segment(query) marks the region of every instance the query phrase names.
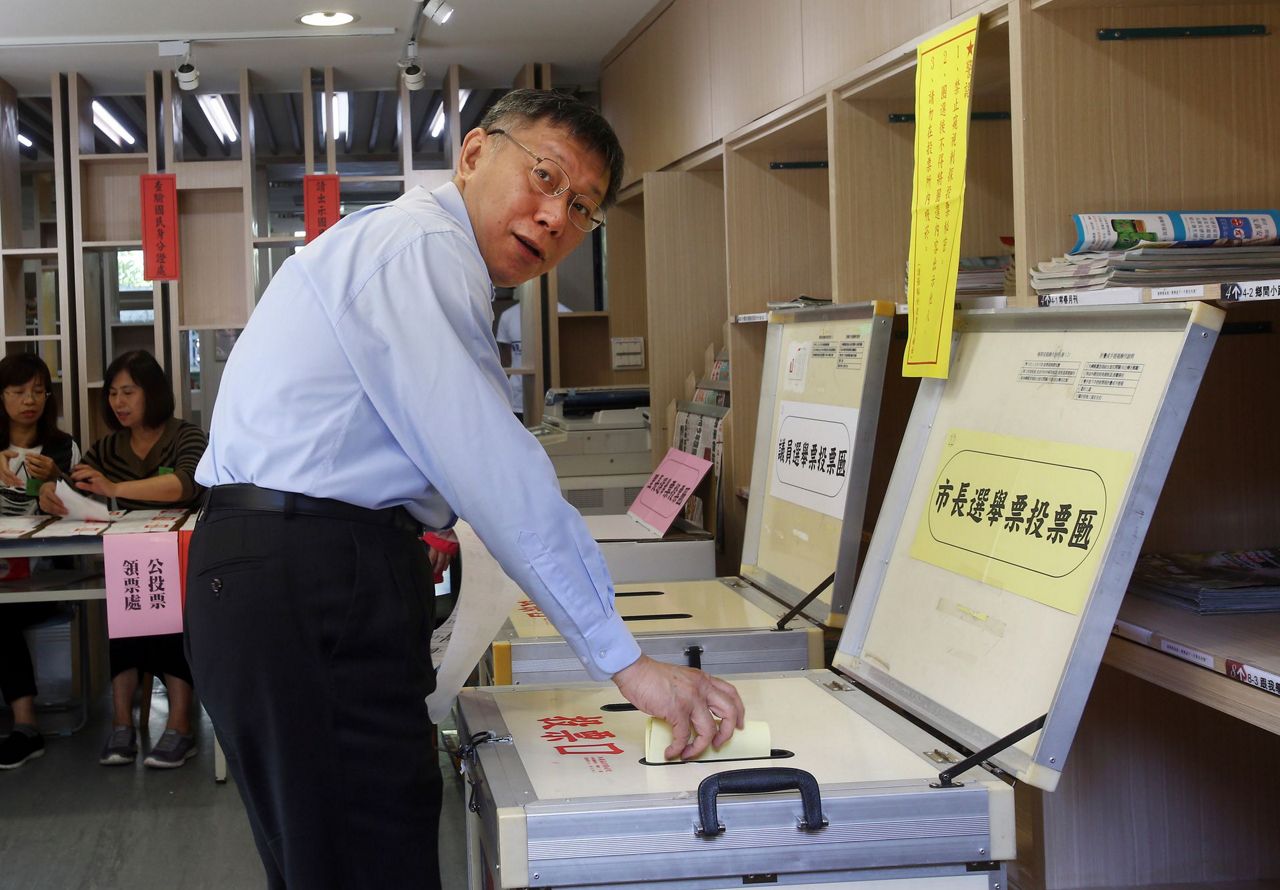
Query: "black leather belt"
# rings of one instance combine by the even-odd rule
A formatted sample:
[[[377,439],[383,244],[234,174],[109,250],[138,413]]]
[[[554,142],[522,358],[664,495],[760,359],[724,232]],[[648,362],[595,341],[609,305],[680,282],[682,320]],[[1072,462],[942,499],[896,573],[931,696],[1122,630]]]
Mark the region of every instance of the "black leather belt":
[[[206,494],[205,511],[226,510],[279,513],[285,515],[300,515],[327,518],[385,526],[418,534],[421,530],[420,524],[402,507],[371,509],[336,500],[264,488],[249,484],[216,485]]]

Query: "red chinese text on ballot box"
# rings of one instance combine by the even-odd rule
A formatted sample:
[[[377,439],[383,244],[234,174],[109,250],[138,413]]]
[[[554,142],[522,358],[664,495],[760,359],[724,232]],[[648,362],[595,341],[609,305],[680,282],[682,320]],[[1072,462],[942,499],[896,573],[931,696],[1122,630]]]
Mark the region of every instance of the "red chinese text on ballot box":
[[[179,633],[183,630],[178,532],[152,533],[110,535],[103,538],[107,601],[108,636],[116,638]]]
[[[304,175],[304,200],[305,242],[309,243],[320,235],[340,219],[340,181],[338,175]]]
[[[176,174],[144,174],[139,177],[140,181],[141,212],[144,261],[143,277],[149,281],[176,281],[180,275],[180,266]]]

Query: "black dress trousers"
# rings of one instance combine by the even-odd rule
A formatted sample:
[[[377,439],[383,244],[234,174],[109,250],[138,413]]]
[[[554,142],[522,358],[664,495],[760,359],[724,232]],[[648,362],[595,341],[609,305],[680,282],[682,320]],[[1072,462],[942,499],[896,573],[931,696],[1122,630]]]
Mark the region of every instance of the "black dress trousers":
[[[187,651],[199,694],[210,715],[244,802],[270,887],[309,890],[372,888],[440,888],[437,847],[441,781],[425,699],[435,686],[429,651],[434,592],[426,548],[407,528],[318,516],[206,508],[194,532],[189,554],[186,618]]]

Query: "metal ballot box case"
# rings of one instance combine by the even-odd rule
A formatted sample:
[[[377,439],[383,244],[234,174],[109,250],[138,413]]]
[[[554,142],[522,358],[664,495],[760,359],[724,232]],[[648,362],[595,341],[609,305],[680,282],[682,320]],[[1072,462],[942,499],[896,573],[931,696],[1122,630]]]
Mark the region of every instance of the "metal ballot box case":
[[[1050,791],[1056,787],[1121,599],[1224,314],[1207,304],[959,313],[950,378],[921,384],[832,670],[734,677],[751,718],[769,722],[772,754],[754,762],[651,763],[644,760],[644,720],[606,686],[466,689],[458,701],[459,730],[465,739],[473,886],[676,890],[738,887],[758,883],[817,888],[953,886],[1005,887],[1004,864],[1015,856],[1013,779]]]
[[[616,606],[647,656],[663,661],[693,664],[716,674],[822,667],[823,659],[822,627],[843,620],[852,591],[894,307],[888,302],[872,302],[831,308],[771,313],[767,336],[751,490],[740,576],[699,581],[667,582],[652,578],[616,587]],[[482,677],[498,685],[583,680],[588,676],[555,627],[527,600],[512,613],[481,665]]]

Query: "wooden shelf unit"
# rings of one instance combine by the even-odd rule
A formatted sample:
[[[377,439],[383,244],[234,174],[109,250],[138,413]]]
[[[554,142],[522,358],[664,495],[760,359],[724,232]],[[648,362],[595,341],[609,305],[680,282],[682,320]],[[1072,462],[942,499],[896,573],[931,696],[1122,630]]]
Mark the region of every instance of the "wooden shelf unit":
[[[61,422],[67,427],[73,414],[74,390],[70,372],[70,302],[67,246],[64,242],[65,222],[65,181],[61,174],[65,148],[62,137],[65,111],[59,75],[51,76],[52,166],[46,169],[25,168],[18,139],[18,94],[8,83],[0,79],[0,307],[0,335],[4,342],[4,353],[36,352],[49,366],[57,395]],[[31,226],[26,226],[23,217],[24,193],[28,192],[32,213]]]
[[[605,60],[601,99],[632,161],[629,184],[643,179],[646,215],[653,200],[649,182],[699,153],[723,144],[727,293],[720,319],[758,316],[766,300],[806,292],[846,303],[869,299],[903,300],[910,225],[914,124],[889,122],[889,115],[914,112],[915,51],[920,42],[976,12],[983,13],[975,70],[974,111],[1009,114],[971,122],[962,254],[1015,254],[1019,279],[1010,306],[1034,307],[1027,269],[1071,248],[1074,212],[1158,209],[1221,210],[1280,206],[1280,184],[1270,159],[1280,133],[1280,82],[1261,73],[1280,69],[1280,4],[1159,0],[902,0],[891,5],[815,0],[791,8],[801,26],[724,22],[712,0],[674,0],[656,10]],[[1019,889],[1154,886],[1181,881],[1240,887],[1280,877],[1280,848],[1268,840],[1280,829],[1279,782],[1271,768],[1280,750],[1280,699],[1155,650],[1114,638],[1090,704],[1059,792],[1020,805],[1020,857],[1009,878]],[[1280,372],[1280,303],[1232,306],[1148,533],[1145,550],[1242,549],[1280,544],[1280,464],[1273,456],[1280,424],[1264,393]],[[737,560],[746,505],[735,493],[748,486],[765,325],[729,324],[733,408],[726,443],[728,565]],[[906,319],[897,318],[890,354],[864,528],[872,529],[917,386],[900,376]],[[1099,28],[1190,26],[1263,23],[1267,37],[1104,41]],[[1213,653],[1223,626],[1212,617],[1178,616],[1178,631]],[[737,17],[777,23],[765,0],[742,0]],[[769,170],[768,161],[828,160],[828,170]],[[1272,634],[1251,650],[1264,667],[1280,663]],[[735,88],[733,77],[769,81],[759,92]],[[700,240],[681,249],[688,262],[706,251]],[[629,248],[647,256],[655,251],[651,236]],[[659,296],[651,274],[646,295],[652,315]],[[690,48],[718,44],[709,61]]]

